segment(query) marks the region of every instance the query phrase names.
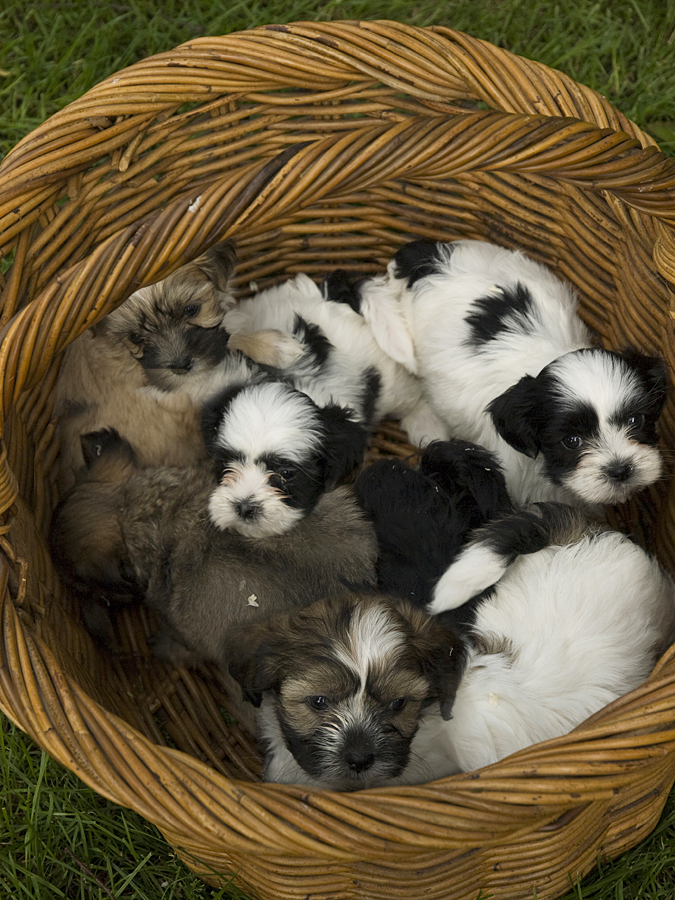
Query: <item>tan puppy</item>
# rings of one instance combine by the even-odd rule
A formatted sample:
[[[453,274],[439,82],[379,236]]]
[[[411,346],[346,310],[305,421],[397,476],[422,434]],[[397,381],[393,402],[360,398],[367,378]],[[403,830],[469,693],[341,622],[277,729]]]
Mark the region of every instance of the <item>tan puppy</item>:
[[[226,240],[213,247],[160,282],[135,292],[118,308],[67,348],[58,381],[55,410],[61,449],[58,487],[62,495],[74,484],[76,474],[83,464],[80,435],[107,427],[114,428],[133,444],[141,465],[194,465],[207,457],[200,431],[201,402],[228,383],[245,383],[256,369],[237,350],[242,350],[261,363],[284,367],[303,351],[292,336],[272,331],[240,337],[229,343],[229,334],[221,325],[224,315],[236,303],[229,284],[236,257],[233,241]]]

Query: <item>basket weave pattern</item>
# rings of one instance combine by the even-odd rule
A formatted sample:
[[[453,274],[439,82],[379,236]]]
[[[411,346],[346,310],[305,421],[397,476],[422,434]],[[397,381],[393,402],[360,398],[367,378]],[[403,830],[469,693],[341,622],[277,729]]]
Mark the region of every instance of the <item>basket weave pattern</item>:
[[[146,640],[156,626],[147,610],[125,611],[117,622],[119,649],[111,658],[96,650],[51,566],[45,540],[53,507],[56,445],[51,417],[60,350],[141,285],[157,281],[225,235],[237,237],[242,292],[253,278],[260,287],[298,271],[320,274],[336,266],[362,272],[378,272],[402,243],[412,238],[480,238],[523,248],[573,283],[581,296],[582,314],[608,348],[633,344],[663,357],[674,374],[675,167],[639,129],[594,92],[551,70],[446,28],[419,29],[379,22],[275,25],[221,38],[203,38],[138,63],[101,83],[20,142],[0,167],[0,253],[15,252],[2,287],[2,341],[0,348],[0,473],[2,629],[0,644],[0,708],[51,754],[105,796],[132,808],[157,825],[193,868],[215,883],[215,872],[236,873],[239,886],[263,898],[474,900],[481,889],[499,898],[556,897],[601,854],[616,855],[641,840],[655,825],[675,776],[675,653],[665,655],[649,683],[611,705],[569,735],[523,751],[487,769],[423,786],[342,794],[260,783],[260,761],[250,736],[230,720],[234,708],[215,671],[173,670],[153,659]],[[675,491],[666,481],[621,512],[621,519],[675,573]],[[395,426],[384,426],[373,441],[372,456],[411,452]],[[673,399],[662,417],[663,447],[673,446]]]

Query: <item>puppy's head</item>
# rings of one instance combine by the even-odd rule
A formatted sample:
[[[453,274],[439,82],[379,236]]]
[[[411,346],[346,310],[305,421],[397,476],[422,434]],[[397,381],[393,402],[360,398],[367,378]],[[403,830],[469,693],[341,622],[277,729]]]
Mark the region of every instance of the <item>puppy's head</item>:
[[[81,435],[81,443],[85,466],[78,474],[76,484],[55,509],[50,534],[50,548],[55,563],[67,581],[84,594],[89,594],[93,588],[98,588],[122,600],[140,597],[140,588],[129,564],[118,515],[120,502],[119,487],[129,479],[137,466],[133,449],[113,428]]]
[[[656,446],[658,438],[655,426],[666,399],[666,372],[661,360],[630,350],[620,354],[602,350],[586,349],[568,353],[549,364],[536,377],[526,376],[493,401],[488,408],[497,432],[517,450],[533,458],[540,454],[544,457],[546,475],[554,484],[564,487],[586,504],[613,504],[622,502],[637,491],[657,480],[661,475],[662,461]]]
[[[216,473],[219,484],[210,497],[209,511],[212,522],[220,529],[231,528],[245,536],[260,538],[285,532],[312,510],[325,490],[334,486],[360,462],[366,450],[366,428],[351,420],[349,411],[334,405],[320,408],[306,395],[281,382],[267,381],[262,383],[230,389],[204,408],[203,429],[207,450],[216,462]]]
[[[184,386],[187,376],[207,371],[221,361],[227,352],[228,333],[218,326],[235,301],[228,284],[236,259],[233,241],[225,241],[214,246],[205,254],[156,284],[137,291],[103,321],[102,327],[123,342],[143,367],[151,384],[164,391],[177,390]]]
[[[262,692],[270,692],[283,741],[301,768],[320,785],[337,790],[352,790],[375,786],[402,775],[410,761],[410,746],[424,708],[436,699],[451,703],[463,668],[463,645],[456,636],[420,611],[378,595],[353,594],[321,601],[289,616],[281,616],[260,624],[243,638],[244,655],[229,667],[250,698],[259,703]]]

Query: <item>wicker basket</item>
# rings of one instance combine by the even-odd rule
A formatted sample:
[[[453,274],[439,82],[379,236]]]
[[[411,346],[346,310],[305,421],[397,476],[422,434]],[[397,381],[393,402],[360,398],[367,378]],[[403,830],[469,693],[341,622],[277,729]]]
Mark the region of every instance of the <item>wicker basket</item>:
[[[600,96],[555,72],[457,32],[380,22],[274,26],[220,38],[203,38],[142,62],[106,80],[24,139],[0,166],[0,249],[15,254],[2,291],[0,494],[3,604],[0,652],[0,708],[51,754],[103,795],[135,810],[157,825],[193,868],[215,883],[217,872],[234,873],[239,887],[262,898],[433,898],[474,900],[481,889],[498,898],[555,898],[602,853],[613,857],[643,839],[655,825],[675,776],[675,653],[669,653],[647,684],[607,708],[568,736],[525,750],[487,769],[415,788],[381,789],[346,795],[259,783],[260,761],[250,737],[229,716],[233,708],[216,672],[173,670],[151,658],[146,639],[154,627],[147,611],[126,612],[118,621],[120,651],[107,657],[96,650],[52,569],[44,541],[55,497],[54,385],[62,348],[139,286],[157,280],[225,235],[237,236],[242,284],[264,284],[295,272],[324,273],[331,265],[374,272],[410,237],[481,238],[524,248],[578,287],[585,317],[608,347],[635,344],[662,355],[673,370],[675,167],[651,140]],[[664,482],[621,514],[623,522],[675,572],[675,494]],[[382,429],[372,453],[406,453],[395,428]],[[665,446],[673,443],[673,398],[661,420]]]

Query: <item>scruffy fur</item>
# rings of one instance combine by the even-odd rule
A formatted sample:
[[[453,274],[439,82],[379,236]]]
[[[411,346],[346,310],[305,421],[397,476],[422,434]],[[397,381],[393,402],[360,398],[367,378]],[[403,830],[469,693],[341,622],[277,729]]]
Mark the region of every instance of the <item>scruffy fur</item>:
[[[197,468],[139,468],[129,445],[114,432],[104,431],[85,438],[99,448],[90,454],[90,464],[56,512],[51,537],[53,556],[68,579],[89,592],[105,591],[108,597],[137,595],[162,615],[166,623],[156,646],[157,652],[177,664],[196,664],[206,658],[225,668],[240,646],[239,632],[273,614],[304,606],[339,589],[344,582],[372,584],[376,551],[374,534],[346,487],[324,495],[311,515],[288,533],[256,541],[229,531],[219,531],[208,521],[207,504],[213,484],[210,472]]]
[[[410,758],[410,745],[425,706],[453,691],[462,669],[461,643],[452,633],[419,610],[401,601],[394,602],[382,595],[355,593],[325,599],[295,613],[280,616],[249,629],[245,638],[246,656],[230,670],[256,702],[262,697],[259,720],[265,755],[266,780],[351,790],[396,782],[404,770],[419,766],[425,771],[424,761]]]
[[[468,633],[456,634],[438,616],[427,618],[422,610],[381,597],[360,594],[323,601],[298,613],[278,617],[247,632],[248,653],[242,665],[231,670],[253,698],[264,693],[259,719],[265,750],[265,775],[268,780],[341,790],[425,782],[489,765],[526,746],[565,734],[612,701],[641,684],[675,635],[675,592],[672,581],[646,553],[620,533],[585,524],[578,510],[543,504],[536,514],[540,526],[515,517],[511,542],[506,537],[508,516],[499,521],[490,546],[510,555],[510,563],[493,589],[483,595]],[[492,526],[487,524],[477,539],[475,584],[482,590],[492,584],[483,553]],[[451,716],[441,714],[451,696]],[[469,559],[475,547],[471,543],[464,554]]]
[[[296,355],[296,343],[277,331],[247,336],[228,343],[229,334],[222,326],[223,317],[235,302],[229,283],[235,260],[234,243],[226,240],[156,284],[136,291],[116,310],[73,342],[66,350],[57,385],[56,402],[57,427],[60,441],[59,482],[61,496],[72,486],[83,463],[79,436],[109,426],[131,441],[141,463],[151,465],[192,465],[206,458],[200,429],[201,401],[234,380],[245,381],[253,365],[234,350],[242,350],[263,364],[284,365]]]

